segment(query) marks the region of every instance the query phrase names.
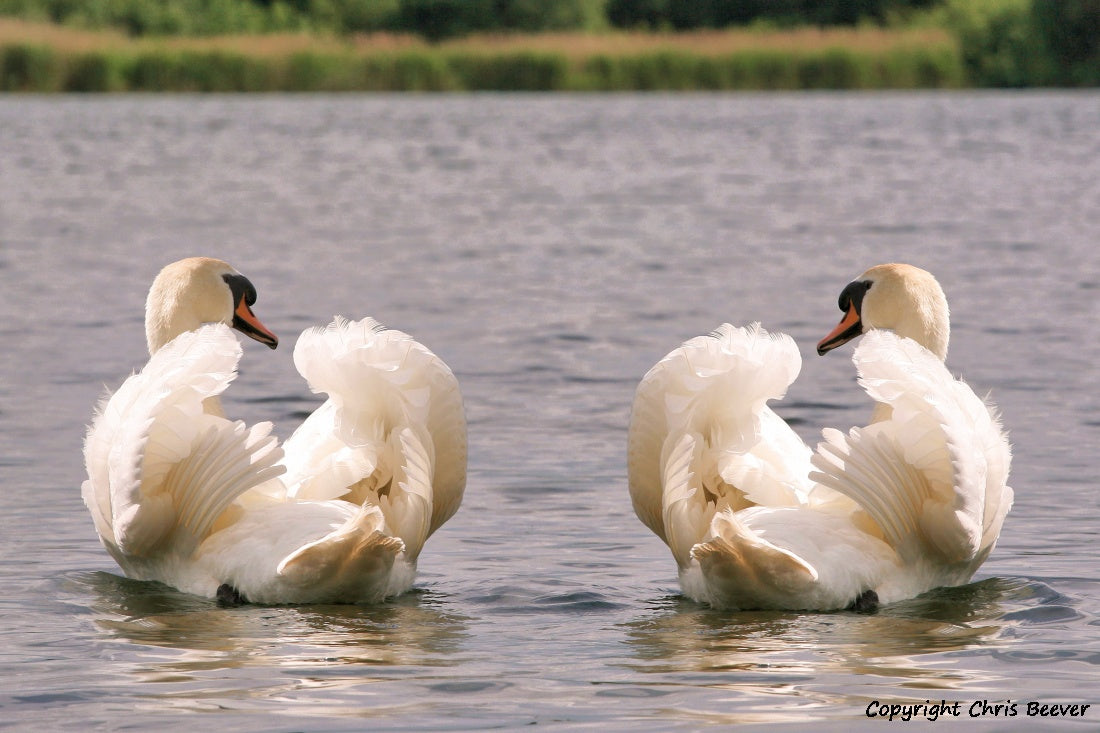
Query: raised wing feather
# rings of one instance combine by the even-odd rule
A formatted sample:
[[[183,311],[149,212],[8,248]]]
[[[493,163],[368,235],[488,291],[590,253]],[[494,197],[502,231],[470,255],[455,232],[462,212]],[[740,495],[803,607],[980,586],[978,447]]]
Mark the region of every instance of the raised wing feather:
[[[337,421],[341,407],[329,399],[310,415],[284,444],[284,463],[287,468],[286,481],[289,496],[299,500],[323,501],[344,497],[355,484],[371,476],[379,466],[384,447],[382,438],[356,441],[353,445],[341,438],[337,430]]]
[[[126,556],[145,557],[156,551],[167,539],[197,543],[207,535],[217,517],[241,494],[283,472],[275,463],[282,454],[266,423],[249,428],[203,412],[203,401],[221,393],[235,376],[241,348],[227,327],[217,323],[182,335],[156,353],[141,372],[129,378],[116,393],[103,402],[85,440],[85,460],[89,477],[81,490],[103,541]]]
[[[631,417],[628,442],[628,474],[633,505],[640,519],[671,546],[674,542],[667,525],[669,478],[690,473],[705,491],[690,494],[698,502],[709,500],[720,507],[740,508],[754,504],[774,506],[798,505],[805,500],[810,450],[766,404],[769,399],[781,399],[801,369],[801,359],[794,341],[784,335],[771,335],[757,324],[743,329],[724,324],[712,334],[691,339],[665,357],[648,372],[637,389]],[[686,454],[672,447],[682,445],[689,435],[694,442],[690,464],[670,472],[667,462],[673,456],[682,462]]]
[[[685,566],[690,559],[692,547],[698,542],[710,518],[706,508],[706,503],[700,495],[702,490],[697,476],[691,468],[698,462],[699,440],[697,435],[685,434],[667,442],[661,462],[663,469],[662,519],[667,542],[678,562]]]
[[[416,538],[401,536],[416,547],[458,509],[465,488],[467,445],[465,416],[457,380],[443,361],[404,332],[385,329],[372,319],[350,322],[339,317],[326,327],[307,330],[300,336],[293,355],[297,367],[314,392],[327,393],[328,399],[286,443],[289,487],[293,497],[310,500],[340,498],[358,503],[378,501],[379,491],[395,506],[405,507],[422,500],[425,526],[414,521]],[[410,517],[405,513],[401,522],[407,530]]]
[[[886,331],[873,331],[865,335],[854,356],[862,385],[872,398],[891,407],[890,418],[845,435],[829,430],[812,461],[817,470],[811,478],[850,497],[864,508],[882,529],[887,540],[904,557],[935,550],[948,562],[964,563],[982,559],[991,550],[1012,500],[1012,490],[1006,485],[1011,449],[994,413],[962,382],[953,378],[939,359],[915,342]]]
[[[405,427],[390,436],[400,457],[400,466],[394,478],[398,489],[382,496],[380,500],[392,532],[403,540],[410,559],[415,559],[430,533],[430,519],[432,514],[433,496],[432,486],[433,470],[429,444],[411,428]]]

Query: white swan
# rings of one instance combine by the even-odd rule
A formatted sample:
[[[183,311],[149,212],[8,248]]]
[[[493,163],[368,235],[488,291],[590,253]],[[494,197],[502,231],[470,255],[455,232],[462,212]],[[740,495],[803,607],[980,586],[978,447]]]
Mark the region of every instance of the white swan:
[[[948,307],[941,288],[929,273],[908,265],[890,264],[871,268],[844,289],[839,300],[844,319],[817,347],[822,354],[866,332],[853,357],[864,389],[877,403],[871,425],[844,433],[828,429],[815,454],[765,402],[782,397],[801,369],[799,351],[789,336],[768,334],[756,324],[742,329],[726,324],[710,335],[691,339],[648,371],[637,389],[629,428],[628,475],[633,506],[639,518],[669,546],[678,564],[680,585],[688,597],[720,608],[809,610],[864,609],[907,598],[936,587],[966,583],[992,550],[1014,496],[1007,481],[1011,450],[996,413],[944,367],[949,331]]]
[[[465,486],[466,427],[460,391],[452,372],[438,357],[403,332],[383,329],[370,318],[353,324],[338,318],[326,328],[304,331],[294,350],[294,363],[315,392],[327,392],[328,398],[280,448],[267,422],[250,427],[226,419],[217,397],[235,377],[242,350],[229,325],[274,349],[278,340],[250,311],[257,295],[251,283],[224,261],[192,257],[164,267],[153,283],[146,306],[146,335],[151,356],[147,365],[102,402],[85,441],[86,480],[81,490],[103,544],[130,578],[159,580],[184,591],[229,602],[291,603],[376,601],[407,590],[412,585],[418,555],[426,539],[458,509]]]

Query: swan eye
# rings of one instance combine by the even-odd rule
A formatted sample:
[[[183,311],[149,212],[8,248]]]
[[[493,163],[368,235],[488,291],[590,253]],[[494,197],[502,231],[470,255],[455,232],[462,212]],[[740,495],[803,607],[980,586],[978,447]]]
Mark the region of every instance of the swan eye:
[[[238,274],[224,274],[223,279],[229,287],[232,293],[234,305],[239,303],[242,297],[248,306],[254,305],[257,299],[257,291],[251,282],[245,276]]]
[[[857,313],[861,312],[863,297],[873,284],[871,280],[855,281],[848,284],[841,292],[838,302],[839,309],[843,312],[847,312],[850,308],[854,306]]]

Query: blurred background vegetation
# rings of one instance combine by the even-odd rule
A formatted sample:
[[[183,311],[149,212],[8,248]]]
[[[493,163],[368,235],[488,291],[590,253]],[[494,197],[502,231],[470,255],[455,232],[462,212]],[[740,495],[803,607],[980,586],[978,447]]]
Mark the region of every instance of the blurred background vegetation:
[[[221,88],[407,88],[413,78],[415,88],[631,89],[636,88],[843,88],[935,86],[1100,86],[1100,0],[0,0],[0,61],[0,89],[156,88],[157,83],[201,89],[210,88],[220,74],[235,74]],[[279,46],[181,44],[178,39],[281,34],[284,59],[277,59]],[[104,34],[97,43],[86,36],[48,34],[41,26]],[[188,80],[187,65],[207,66],[200,79]],[[292,36],[327,39],[320,45],[284,40]],[[657,39],[622,44],[622,37]]]

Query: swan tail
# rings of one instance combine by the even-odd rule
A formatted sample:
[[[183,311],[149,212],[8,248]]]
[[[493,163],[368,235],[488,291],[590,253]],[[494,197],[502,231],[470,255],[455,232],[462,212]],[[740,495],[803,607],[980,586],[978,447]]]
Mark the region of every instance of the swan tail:
[[[834,610],[849,607],[868,591],[877,591],[899,571],[897,556],[888,545],[867,533],[846,513],[830,513],[803,506],[799,507],[755,507],[738,512],[723,511],[715,515],[706,538],[692,549],[693,565],[680,571],[681,582],[688,595],[718,607],[743,609],[762,608],[797,610]]]
[[[378,506],[363,506],[340,527],[320,539],[302,546],[281,560],[276,571],[281,580],[289,586],[307,590],[311,601],[318,602],[330,599],[377,600],[405,589],[393,587],[387,580],[391,575],[395,561],[405,548],[403,541],[386,533],[384,516]]]
[[[401,518],[408,544],[418,550],[424,539],[456,512],[465,489],[467,457],[467,429],[461,394],[453,373],[440,358],[403,332],[385,329],[370,317],[354,322],[338,317],[326,327],[304,331],[294,348],[295,365],[314,391],[326,393],[330,398],[287,442],[287,463],[291,473],[292,494],[301,499],[346,499],[360,504],[380,501],[388,486],[398,487],[408,502],[389,500]],[[426,525],[407,526],[416,513],[403,504],[426,502]]]
[[[126,555],[142,557],[155,551],[180,528],[198,542],[207,534],[219,514],[239,495],[278,476],[283,470],[274,465],[282,454],[266,423],[250,428],[204,412],[204,402],[220,394],[235,377],[242,348],[226,325],[213,324],[182,334],[154,354],[142,371],[126,380],[118,391],[103,401],[85,439],[85,460],[89,478],[81,489],[103,541]]]
[[[809,596],[818,580],[818,572],[813,566],[794,553],[769,542],[740,521],[729,511],[716,516],[712,528],[712,536],[706,541],[695,545],[691,551],[691,557],[698,562],[705,584],[705,600],[718,607],[737,608],[790,608],[798,605],[793,599],[803,599]]]
[[[692,469],[700,486],[705,486],[718,503],[737,505],[795,505],[804,502],[810,451],[796,434],[765,403],[782,397],[801,369],[801,358],[792,338],[782,334],[770,334],[755,323],[743,329],[724,324],[709,335],[693,338],[668,354],[647,373],[637,388],[631,416],[628,440],[628,474],[633,505],[641,521],[669,543],[665,512],[670,444],[677,444],[686,435],[697,436]]]
[[[996,413],[963,382],[955,379],[937,357],[914,342],[884,330],[867,333],[854,355],[861,385],[875,401],[889,406],[890,417],[865,428],[855,428],[847,434],[827,430],[812,463],[817,470],[810,478],[851,497],[877,522],[888,542],[904,555],[933,549],[948,562],[963,563],[983,559],[995,542],[1012,500],[1012,491],[1006,484],[1011,456],[1009,444]]]

